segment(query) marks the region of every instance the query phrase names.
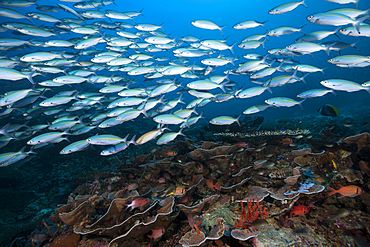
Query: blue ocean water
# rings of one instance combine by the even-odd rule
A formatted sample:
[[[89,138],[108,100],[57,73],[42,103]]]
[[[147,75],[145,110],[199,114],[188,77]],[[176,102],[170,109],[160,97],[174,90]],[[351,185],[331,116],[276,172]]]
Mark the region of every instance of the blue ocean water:
[[[263,34],[267,31],[262,26],[238,31],[232,27],[237,23],[248,19],[263,22],[267,30],[283,26],[302,27],[304,33],[322,30],[333,30],[338,27],[311,23],[305,18],[311,14],[331,10],[335,8],[348,7],[353,8],[354,4],[341,5],[321,0],[305,0],[307,8],[301,5],[289,12],[278,15],[271,15],[267,12],[275,6],[288,2],[281,0],[252,1],[238,0],[219,0],[169,1],[163,0],[151,1],[145,0],[127,1],[115,0],[116,5],[99,6],[99,11],[114,10],[122,12],[129,11],[143,12],[133,20],[123,20],[133,25],[137,23],[145,23],[159,25],[163,23],[161,31],[165,32],[181,46],[185,47],[186,43],[181,44],[180,38],[189,35],[202,39],[224,40],[229,45],[236,43],[232,54],[228,49],[220,54],[236,58],[235,65],[230,64],[215,68],[211,75],[223,75],[226,69],[235,69],[247,60],[242,56],[249,53],[267,54],[268,49],[285,48],[303,33],[294,33],[277,37],[268,37],[263,47],[246,51],[236,46],[245,38],[255,34]],[[206,118],[198,122],[205,124],[215,116],[224,115],[235,117],[241,115],[244,110],[254,105],[264,104],[265,99],[276,97],[288,97],[300,101],[295,95],[310,89],[325,89],[319,82],[325,79],[342,79],[354,81],[360,84],[370,80],[370,68],[341,68],[327,62],[328,59],[340,54],[336,51],[331,51],[329,56],[323,51],[312,53],[312,58],[307,55],[293,57],[301,64],[306,64],[325,69],[325,75],[319,72],[310,74],[305,79],[307,83],[299,82],[279,87],[272,88],[273,95],[266,91],[261,95],[247,99],[233,99],[220,103],[212,102],[198,110]],[[59,192],[61,202],[66,199],[61,196],[68,195],[74,184],[67,178],[69,173],[83,173],[83,168],[77,168],[83,160],[95,169],[108,163],[107,158],[99,155],[100,147],[68,156],[59,155],[60,150],[67,145],[66,142],[35,150],[38,156],[16,168],[23,172],[22,176],[18,175],[10,181],[8,177],[12,176],[13,168],[7,167],[2,176],[3,189],[9,191],[18,184],[22,184],[22,190],[33,190],[19,180],[23,176],[27,177],[26,181],[33,180],[26,174],[39,175],[43,181],[43,189],[50,187]],[[256,115],[272,120],[310,115],[319,115],[318,110],[323,104],[330,104],[347,113],[360,107],[370,107],[370,94],[364,90],[356,92],[335,91],[336,95],[328,94],[320,98],[307,99],[302,105],[302,110],[298,105],[290,108],[282,107],[278,108],[272,107]],[[123,138],[128,133],[139,136],[153,129],[156,124],[150,119],[140,118],[121,126],[93,131],[80,137],[72,136],[68,137],[72,142],[84,139],[97,133],[114,134]],[[350,47],[341,51],[341,55],[370,55],[369,37],[354,37],[338,34],[340,39],[332,35],[322,41],[339,41],[351,44],[357,41],[356,49]],[[54,118],[43,115],[27,119],[20,114],[30,109],[30,105],[1,118],[1,127],[8,123],[33,125],[50,123]],[[45,41],[58,38],[67,39],[82,36],[75,34],[58,34],[58,37],[34,37],[26,35],[13,34],[10,29],[0,33],[1,38],[14,38],[35,41]],[[48,98],[59,92],[77,89],[82,93],[89,92],[97,92],[104,84],[89,85],[83,84],[55,88],[46,94]],[[12,141],[2,149],[0,153],[15,152],[21,149],[29,139],[43,132],[28,134]],[[25,54],[38,51],[49,51],[51,48],[33,47],[26,47],[21,50],[0,52],[3,57],[16,59]],[[40,165],[44,162],[48,164],[55,162],[61,170],[65,169],[66,176],[60,179],[72,185],[67,186],[62,182],[58,183],[55,176],[52,181],[44,172],[56,172],[52,168]],[[232,75],[227,78],[236,84],[235,89],[257,86],[249,80],[248,75]],[[207,30],[193,26],[191,22],[198,19],[209,20],[222,27],[223,36],[219,30]],[[28,89],[32,86],[24,79],[21,84],[10,86],[2,80],[5,86],[0,88],[2,95],[12,90]],[[144,87],[155,84],[155,80],[146,83],[143,76],[127,76],[138,83],[133,86]],[[76,17],[65,11],[54,13],[47,13],[59,19]],[[56,5],[60,3],[72,7],[73,3],[58,1],[49,1],[39,0],[38,4]],[[30,24],[26,19],[16,19],[0,16],[0,22],[20,22]],[[28,12],[38,12],[35,5],[24,8],[12,8],[24,14]],[[171,50],[153,54],[146,53],[154,57],[168,56],[175,60]],[[33,77],[36,83],[55,77],[51,74]],[[358,8],[364,10],[370,8],[370,1],[360,0]],[[183,87],[194,79],[179,78],[178,74],[176,77]],[[36,26],[52,26],[54,24],[33,20]],[[188,64],[200,64],[202,58],[190,58]],[[187,104],[196,98],[185,93],[184,100]],[[102,29],[99,34],[115,35],[115,31]],[[99,75],[111,76],[112,72],[105,70],[96,72]],[[165,95],[170,101],[179,95],[174,92]],[[105,44],[99,44],[91,48],[105,51]],[[91,56],[78,56],[78,61],[89,61]],[[29,164],[40,164],[36,173]],[[67,48],[66,53],[78,52],[71,48]],[[15,68],[20,70],[29,66],[26,64]],[[126,76],[123,72],[115,72],[116,76]],[[137,147],[130,147],[129,152],[135,152]],[[273,76],[292,73],[277,72]],[[20,195],[12,203],[17,204],[17,200],[22,200]],[[125,30],[133,33],[137,31],[133,28]],[[134,54],[134,50],[127,50],[129,55]],[[87,20],[85,23],[89,24],[97,20]],[[220,88],[211,91],[221,93]],[[62,52],[62,48],[51,49]],[[115,22],[107,18],[103,21]],[[169,62],[156,62],[161,65]],[[33,216],[39,213],[36,208]],[[211,56],[217,58],[218,52]],[[136,129],[137,133],[129,132]],[[105,112],[102,108],[98,112]],[[4,204],[1,208],[7,208]],[[177,105],[176,110],[181,108]],[[331,121],[336,122],[334,117]],[[177,127],[172,130],[177,131]]]

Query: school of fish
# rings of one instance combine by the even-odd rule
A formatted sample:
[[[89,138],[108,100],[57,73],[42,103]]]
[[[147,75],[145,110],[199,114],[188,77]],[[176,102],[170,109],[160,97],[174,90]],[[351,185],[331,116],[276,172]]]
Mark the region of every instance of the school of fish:
[[[39,5],[37,0],[0,0],[1,25],[0,30],[0,82],[8,88],[15,88],[0,96],[0,115],[6,124],[0,130],[0,148],[12,142],[25,141],[27,145],[20,150],[0,154],[0,166],[8,166],[35,154],[37,149],[52,143],[61,143],[68,136],[87,136],[64,147],[59,154],[69,154],[86,149],[90,145],[107,146],[99,153],[104,156],[116,154],[126,149],[131,145],[142,145],[157,138],[157,145],[166,145],[182,134],[183,129],[195,125],[202,116],[198,109],[205,105],[226,102],[231,99],[246,99],[260,95],[267,91],[272,94],[273,88],[305,81],[307,74],[319,72],[325,74],[324,69],[310,64],[300,64],[294,58],[307,55],[314,58],[316,52],[324,51],[328,56],[328,66],[334,65],[345,69],[370,66],[370,55],[341,55],[337,53],[346,48],[353,49],[358,41],[367,42],[370,35],[369,15],[370,9],[365,10],[357,9],[358,0],[326,0],[338,4],[338,8],[307,16],[305,26],[299,27],[283,26],[277,27],[267,21],[243,20],[231,27],[238,30],[253,28],[267,29],[264,34],[251,36],[231,45],[225,40],[206,39],[208,30],[217,30],[224,36],[225,28],[209,20],[197,19],[188,24],[205,30],[202,39],[190,35],[174,38],[165,33],[162,25],[140,22],[141,11],[117,11],[122,9],[114,0],[85,1],[77,0],[61,0],[55,5]],[[286,107],[301,106],[308,99],[318,97],[337,91],[354,92],[364,90],[370,93],[370,82],[358,82],[335,78],[328,78],[320,82],[323,87],[306,91],[297,95],[301,100],[283,97],[273,97],[265,100],[264,104],[252,106],[245,110],[243,114],[254,114],[271,107]],[[158,123],[158,128],[136,137],[99,134],[99,130],[109,128],[113,134],[116,126],[128,121],[137,119],[142,115]],[[263,47],[275,37],[292,34],[296,32],[303,34],[284,47],[267,50],[265,54],[251,53],[255,48]],[[301,7],[311,8],[303,0],[284,4],[265,10],[272,15],[279,15]],[[215,116],[209,123],[216,125],[240,124],[239,117]],[[232,76],[247,76],[256,86],[237,85],[228,79]],[[246,54],[238,60],[234,55],[234,49],[246,49]],[[339,34],[353,37],[353,43],[345,43],[338,39]],[[318,30],[310,33],[304,32],[306,25],[314,26]],[[65,12],[65,18],[57,19],[52,15],[57,12]],[[170,128],[174,129],[173,125],[180,125],[177,132],[164,132]],[[223,76],[212,72],[216,67],[223,70]],[[51,123],[39,121],[47,116],[54,119]],[[332,41],[320,42],[330,36],[338,36]],[[173,110],[180,104],[186,104],[185,109]],[[188,95],[196,98],[190,102],[184,102]],[[14,119],[25,124],[13,124]],[[164,56],[163,51],[169,52],[170,56]],[[218,189],[211,181],[209,186]],[[148,87],[139,81],[144,79]],[[345,4],[345,8],[340,8],[339,4]]]

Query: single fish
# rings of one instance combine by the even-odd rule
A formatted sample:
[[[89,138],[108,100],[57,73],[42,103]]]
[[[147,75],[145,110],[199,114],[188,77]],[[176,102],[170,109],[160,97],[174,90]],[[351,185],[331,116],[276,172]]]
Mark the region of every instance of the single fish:
[[[136,208],[139,207],[140,207],[142,211],[144,205],[146,205],[149,201],[148,199],[142,198],[138,198],[134,200],[130,203],[132,204],[126,204],[127,207],[126,210],[129,208],[131,208],[130,211],[131,211]]]
[[[60,154],[69,154],[74,152],[81,151],[87,148],[89,144],[86,140],[83,140],[79,141],[72,143],[64,148],[60,151]]]
[[[335,3],[342,4],[354,3],[356,8],[357,8],[358,2],[361,0],[326,0],[326,1]]]
[[[297,95],[298,98],[308,98],[321,97],[329,93],[336,95],[334,91],[334,90],[316,89],[311,89],[313,90],[308,90]]]
[[[98,145],[114,145],[119,143],[126,142],[128,135],[123,139],[117,136],[113,135],[97,135],[90,137],[86,140],[89,144]]]
[[[206,20],[196,20],[191,22],[191,24],[195,26],[203,29],[214,30],[220,30],[220,31],[223,36],[222,29],[225,27],[223,26],[221,27],[214,23],[210,21]]]
[[[337,198],[350,197],[354,197],[362,194],[363,193],[364,193],[362,189],[359,187],[355,185],[344,186],[338,185],[341,187],[337,190],[335,190],[330,187],[326,187],[332,191],[327,195],[330,196],[337,193],[341,194],[341,196]]]
[[[243,114],[246,114],[247,115],[256,113],[261,112],[265,110],[271,106],[268,104],[266,105],[258,105],[252,106],[248,108],[244,111],[243,110]]]
[[[366,91],[370,94],[370,86],[363,86],[359,84],[348,80],[338,79],[327,79],[329,80],[324,80],[320,82],[320,84],[328,88],[329,88],[340,91],[352,92],[356,92],[361,90],[365,90]]]
[[[150,239],[151,240],[153,239],[154,241],[162,236],[165,232],[165,228],[163,226],[159,226],[154,229],[152,229],[152,233],[151,235],[147,235]]]
[[[280,5],[276,7],[275,7],[268,12],[269,14],[273,15],[285,13],[295,9],[296,8],[300,5],[302,5],[306,7],[307,9],[307,5],[305,4],[305,0],[303,0],[299,2],[292,2]]]
[[[307,18],[310,22],[318,24],[325,25],[342,26],[352,24],[355,28],[358,33],[360,33],[359,29],[360,23],[368,19],[368,16],[361,17],[357,19],[353,19],[350,17],[342,14],[336,13],[330,13],[326,12],[324,13],[318,13],[310,15]]]
[[[10,80],[15,81],[23,79],[27,79],[33,84],[35,84],[32,78],[35,74],[35,72],[29,73],[30,74],[25,74],[16,70],[9,68],[0,67],[0,71],[1,77],[0,75],[0,80]]]
[[[309,212],[309,208],[303,205],[297,205],[299,206],[294,206],[293,210],[290,213],[290,217],[298,216],[299,215],[303,215]]]
[[[141,145],[150,141],[156,138],[160,135],[164,133],[164,130],[167,128],[160,128],[157,130],[153,130],[146,133],[139,137],[134,143],[136,145]]]
[[[267,30],[265,26],[263,25],[268,21],[263,22],[259,22],[254,20],[246,20],[248,21],[243,21],[238,23],[233,26],[234,29],[245,29],[252,28],[260,26],[262,26]]]
[[[103,150],[100,154],[100,155],[105,156],[112,155],[117,153],[123,151],[128,148],[130,144],[135,144],[135,140],[136,136],[135,134],[130,141],[122,142]]]
[[[153,118],[154,121],[158,123],[165,124],[174,124],[176,125],[185,122],[187,125],[188,119],[185,119],[173,114],[163,114],[158,116],[157,116]]]
[[[362,161],[360,161],[359,164],[359,166],[362,172],[365,173],[370,177],[370,169],[368,165],[369,165],[369,163]]]
[[[46,143],[48,143],[61,137],[64,135],[68,135],[70,134],[66,131],[64,132],[51,132],[42,134],[37,136],[33,138],[26,143],[29,145],[36,145]]]
[[[184,136],[185,136],[182,132],[182,130],[184,129],[180,128],[179,132],[173,132],[167,133],[162,136],[158,139],[156,144],[159,145],[164,145],[172,141],[177,138],[177,136],[181,135]]]
[[[276,98],[272,98],[265,100],[265,103],[272,106],[279,107],[291,107],[297,105],[301,106],[302,110],[303,109],[302,104],[307,98],[303,99],[303,100],[298,102],[298,101],[289,98],[283,97],[274,97]]]
[[[228,116],[221,116],[214,118],[211,120],[210,121],[211,124],[218,125],[230,125],[234,123],[235,122],[240,126],[241,126],[239,120],[241,116],[240,114],[236,119]]]
[[[340,111],[341,110],[339,110],[334,106],[327,104],[324,105],[318,110],[321,115],[326,116],[332,116],[334,117],[339,115]]]
[[[339,209],[333,213],[331,215],[338,218],[347,217],[350,213],[350,211],[348,209],[344,208],[340,209]]]

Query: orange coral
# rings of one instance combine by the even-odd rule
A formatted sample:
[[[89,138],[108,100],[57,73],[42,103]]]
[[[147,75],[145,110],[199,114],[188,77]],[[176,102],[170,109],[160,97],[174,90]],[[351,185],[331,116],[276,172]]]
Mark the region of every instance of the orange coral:
[[[248,212],[245,211],[244,208],[243,202],[241,200],[241,206],[242,208],[241,213],[241,217],[240,221],[236,220],[235,225],[233,228],[247,228],[251,226],[252,225],[248,224],[260,218],[266,219],[268,215],[267,208],[262,209],[262,205],[259,205],[259,197],[257,197],[257,200],[254,204],[255,197],[248,199],[247,200],[248,208]],[[257,228],[251,227],[255,230]]]

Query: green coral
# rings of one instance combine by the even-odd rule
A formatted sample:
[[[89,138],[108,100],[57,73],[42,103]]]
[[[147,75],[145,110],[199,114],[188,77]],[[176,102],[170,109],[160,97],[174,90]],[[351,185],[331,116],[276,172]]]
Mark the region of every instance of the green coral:
[[[215,207],[202,215],[202,217],[204,220],[203,224],[207,227],[212,227],[216,225],[216,220],[219,218],[223,218],[228,225],[234,225],[235,223],[235,215],[229,208],[229,203],[222,205],[218,203],[216,203]]]

